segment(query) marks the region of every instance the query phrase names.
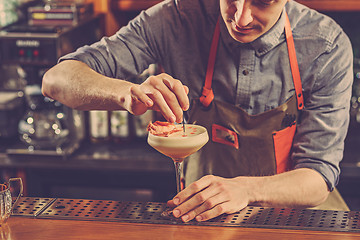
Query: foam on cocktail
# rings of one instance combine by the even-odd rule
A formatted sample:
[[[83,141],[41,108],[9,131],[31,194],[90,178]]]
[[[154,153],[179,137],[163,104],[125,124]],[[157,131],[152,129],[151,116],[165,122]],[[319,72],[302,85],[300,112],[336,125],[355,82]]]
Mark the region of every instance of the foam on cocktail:
[[[178,131],[171,133],[166,137],[172,137],[170,138],[177,137],[190,137],[198,135],[202,133],[203,133],[202,129],[198,128],[201,126],[194,125],[190,125],[186,124],[185,127],[185,131],[183,131],[183,126],[181,125],[175,125],[175,126]]]
[[[202,146],[206,144],[209,138],[206,129],[202,126],[190,124],[185,124],[185,134],[182,129],[183,125],[175,125],[181,131],[176,131],[172,133],[165,137],[163,136],[156,136],[149,133],[148,142],[151,146],[157,150],[165,155],[171,157],[175,161],[182,161],[186,157],[199,150]]]

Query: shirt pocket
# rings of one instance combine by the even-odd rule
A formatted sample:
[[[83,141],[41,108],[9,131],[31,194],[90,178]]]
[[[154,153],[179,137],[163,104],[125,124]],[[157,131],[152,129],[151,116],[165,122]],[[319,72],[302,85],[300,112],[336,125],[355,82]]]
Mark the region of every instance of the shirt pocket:
[[[290,156],[293,140],[295,134],[296,128],[296,126],[295,121],[292,125],[279,131],[275,131],[272,136],[273,138],[274,149],[276,165],[276,172],[277,174],[290,170],[291,166],[290,161]]]

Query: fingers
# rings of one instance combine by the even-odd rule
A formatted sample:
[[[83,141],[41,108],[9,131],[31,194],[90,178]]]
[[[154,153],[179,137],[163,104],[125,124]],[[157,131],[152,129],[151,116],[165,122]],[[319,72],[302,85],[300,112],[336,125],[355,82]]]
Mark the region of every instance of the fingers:
[[[173,202],[174,204],[178,205],[183,203],[194,196],[196,194],[202,191],[208,187],[210,186],[210,185],[214,180],[215,176],[209,175],[203,177],[199,180],[190,184],[188,187],[179,193],[174,197]]]
[[[164,74],[163,79],[164,77],[164,82],[167,87],[174,92],[176,97],[177,97],[178,102],[179,102],[182,109],[184,111],[188,110],[189,106],[189,100],[187,96],[189,90],[188,87],[183,85],[180,80],[175,80],[171,77],[168,75]]]
[[[227,179],[219,177],[208,175],[193,183],[174,197],[174,199],[168,202],[169,206],[176,206],[173,211],[174,217],[180,217],[185,222],[195,219],[198,221],[204,221],[218,216],[224,213],[233,213],[240,210],[248,205],[248,200],[245,193],[240,190],[240,192],[236,193],[240,189],[238,184],[231,179]]]
[[[175,208],[173,212],[175,218],[177,214],[180,215],[181,213],[180,211],[183,211],[181,218],[184,222],[190,221],[196,217],[198,221],[204,221],[202,220],[213,218],[222,214],[226,211],[222,206],[226,201],[221,194],[217,194],[212,197],[210,191],[205,190],[202,192],[197,194],[190,200],[182,205],[182,210],[179,210],[179,208]],[[198,206],[195,209],[194,206]]]
[[[173,78],[169,75],[164,73],[156,76],[150,76],[144,83],[140,85],[140,88],[132,88],[132,94],[137,97],[137,99],[147,106],[159,111],[160,111],[167,121],[172,122],[182,122],[183,111],[189,109],[189,100],[187,95],[190,90],[179,81]]]
[[[215,204],[214,201],[221,202],[217,197],[213,198],[218,194],[218,189],[214,188],[210,188],[210,186],[214,180],[215,177],[210,175],[204,177],[188,186],[188,187],[176,195],[173,200],[168,203],[178,206],[174,209],[173,214],[176,218],[182,216],[184,222],[189,216],[183,215],[195,209],[204,204],[205,201],[207,201],[206,205],[201,207],[200,209],[206,207],[214,207],[209,205]],[[196,215],[192,216],[194,214],[203,212],[201,210],[190,214],[189,220],[193,219]]]
[[[174,204],[173,200],[169,200],[168,202],[167,200],[167,206],[170,208],[174,208],[178,205]]]
[[[228,210],[232,208],[232,204],[228,201],[217,205],[210,209],[206,211],[204,211],[200,214],[197,215],[196,211],[194,214],[190,213],[189,214],[190,216],[188,221],[190,221],[192,218],[191,217],[195,215],[196,217],[195,216],[196,221],[200,221],[199,222],[208,220],[219,216],[225,213],[228,214],[234,213],[242,209],[230,210]],[[200,211],[202,210],[197,210]]]
[[[151,97],[162,114],[169,122],[178,122],[179,118],[180,120],[182,116],[182,110],[177,99],[176,95],[171,91],[169,89],[162,81],[158,81],[158,79],[153,78],[155,79],[150,79],[152,86],[156,89],[149,96]]]
[[[130,88],[130,93],[131,91],[132,96],[136,96],[137,100],[141,101],[144,104],[148,107],[152,107],[154,103],[153,103],[152,99],[145,94],[141,89],[139,85],[135,85]]]

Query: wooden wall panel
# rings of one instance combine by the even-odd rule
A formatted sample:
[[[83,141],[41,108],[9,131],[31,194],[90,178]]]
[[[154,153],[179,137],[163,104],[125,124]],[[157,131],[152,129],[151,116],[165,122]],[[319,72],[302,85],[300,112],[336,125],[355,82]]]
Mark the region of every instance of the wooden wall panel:
[[[88,2],[94,2],[95,12],[105,14],[105,19],[106,23],[105,27],[106,31],[106,35],[110,35],[116,32],[119,27],[125,24],[140,11],[148,8],[157,3],[161,2],[163,0],[85,0]],[[360,11],[360,0],[296,0],[296,1],[308,6],[311,8],[321,11]]]
[[[311,8],[322,11],[359,11],[360,9],[360,0],[296,0],[296,1],[308,6]]]

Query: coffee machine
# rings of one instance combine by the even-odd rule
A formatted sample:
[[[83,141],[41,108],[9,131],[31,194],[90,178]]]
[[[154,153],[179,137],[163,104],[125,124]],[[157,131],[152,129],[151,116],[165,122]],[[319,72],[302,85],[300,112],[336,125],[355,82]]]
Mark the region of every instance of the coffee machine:
[[[7,69],[12,69],[17,68],[16,73],[22,75],[21,78],[25,84],[18,84],[23,88],[14,90],[23,96],[24,104],[24,110],[18,124],[18,137],[21,141],[13,147],[7,148],[7,154],[16,155],[30,154],[39,155],[52,155],[65,157],[73,153],[79,146],[85,135],[84,112],[71,109],[54,100],[44,97],[41,93],[41,83],[43,75],[46,71],[57,63],[57,59],[62,56],[77,49],[78,47],[98,41],[103,36],[102,25],[102,15],[92,15],[80,19],[80,18],[70,24],[59,24],[59,22],[51,22],[43,21],[39,24],[31,24],[27,21],[13,24],[0,30],[0,67]],[[71,12],[77,9],[71,6]]]

